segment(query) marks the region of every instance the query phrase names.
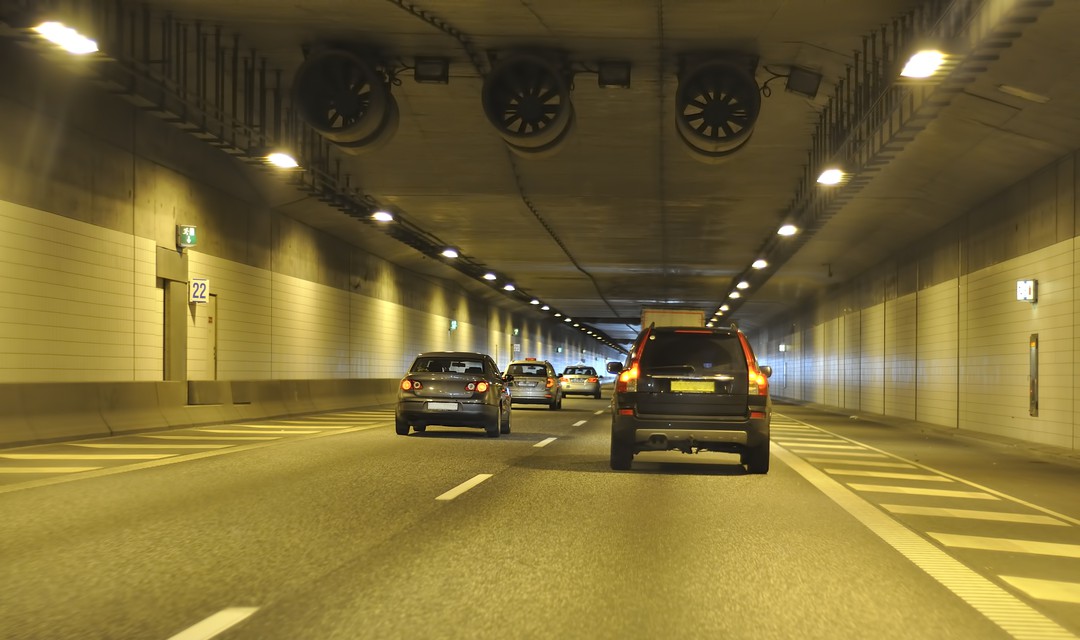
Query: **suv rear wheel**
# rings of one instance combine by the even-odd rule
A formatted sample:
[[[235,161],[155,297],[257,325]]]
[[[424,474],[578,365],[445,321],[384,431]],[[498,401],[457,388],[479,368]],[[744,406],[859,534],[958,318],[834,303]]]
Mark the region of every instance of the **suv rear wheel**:
[[[630,470],[634,454],[633,449],[633,443],[624,441],[612,434],[610,452],[610,467],[614,470]]]
[[[741,462],[746,465],[748,472],[752,474],[767,474],[770,466],[770,441],[766,440],[765,442],[750,450],[741,456]]]

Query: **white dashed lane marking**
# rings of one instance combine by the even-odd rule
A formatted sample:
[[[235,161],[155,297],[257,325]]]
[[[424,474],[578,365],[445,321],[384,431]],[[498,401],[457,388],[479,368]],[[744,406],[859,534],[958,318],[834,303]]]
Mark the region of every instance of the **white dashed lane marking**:
[[[447,501],[452,500],[480,484],[493,476],[493,474],[478,474],[469,480],[464,482],[450,490],[434,498],[440,501]]]
[[[101,449],[214,449],[225,448],[233,446],[228,444],[141,444],[122,443],[118,444],[82,443],[74,443],[70,446]]]
[[[580,420],[572,425],[572,426],[577,427],[584,425],[588,421],[584,420]]]
[[[541,448],[553,442],[558,438],[554,437],[549,437],[533,445],[533,446],[537,448]]]
[[[166,440],[189,440],[212,441],[265,441],[282,439],[280,436],[213,436],[205,435],[201,436],[187,435],[145,435],[138,437]]]
[[[248,618],[258,610],[256,607],[233,607],[222,610],[181,632],[170,637],[169,640],[207,640],[217,636]]]

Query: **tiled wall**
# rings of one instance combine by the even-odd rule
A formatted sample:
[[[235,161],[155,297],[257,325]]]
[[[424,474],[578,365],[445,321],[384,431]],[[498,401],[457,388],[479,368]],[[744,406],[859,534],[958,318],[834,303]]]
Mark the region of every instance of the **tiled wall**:
[[[155,249],[153,243],[82,222],[48,214],[20,205],[0,201],[0,382],[56,382],[158,380],[162,372],[163,296],[155,280]]]

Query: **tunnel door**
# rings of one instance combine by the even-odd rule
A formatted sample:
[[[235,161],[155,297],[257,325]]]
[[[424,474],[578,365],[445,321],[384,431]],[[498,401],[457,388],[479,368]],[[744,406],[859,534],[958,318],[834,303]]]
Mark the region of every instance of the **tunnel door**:
[[[190,310],[188,332],[188,380],[218,380],[217,347],[217,329],[218,325],[217,300],[217,295],[210,293],[205,304],[190,304]]]

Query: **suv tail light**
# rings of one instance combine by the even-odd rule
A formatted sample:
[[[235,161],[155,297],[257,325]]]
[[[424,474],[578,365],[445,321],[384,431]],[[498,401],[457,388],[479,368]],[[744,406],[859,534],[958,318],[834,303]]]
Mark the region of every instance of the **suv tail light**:
[[[764,396],[768,394],[768,381],[765,375],[752,366],[748,375],[748,395],[755,395]]]
[[[546,380],[545,388],[550,389],[554,387],[556,383],[555,379],[550,377],[549,376]]]
[[[636,363],[628,369],[621,372],[616,383],[616,392],[636,392],[639,373],[638,365]]]

